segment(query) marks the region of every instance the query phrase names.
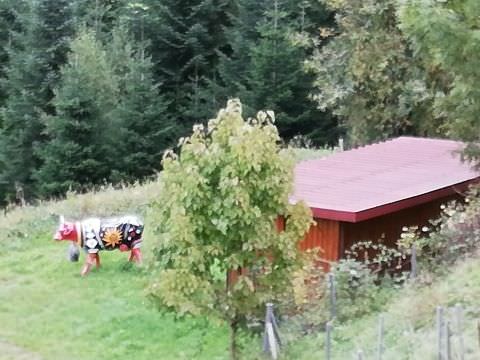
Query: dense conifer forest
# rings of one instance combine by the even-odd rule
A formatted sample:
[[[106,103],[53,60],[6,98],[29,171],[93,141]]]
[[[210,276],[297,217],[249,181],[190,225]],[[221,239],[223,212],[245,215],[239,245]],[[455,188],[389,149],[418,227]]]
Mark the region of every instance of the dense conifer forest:
[[[476,1],[427,2],[386,0],[361,2],[354,0],[180,0],[1,0],[0,6],[0,205],[18,201],[19,192],[27,200],[64,196],[67,191],[83,191],[107,184],[122,184],[145,180],[161,170],[161,153],[177,144],[177,139],[189,132],[194,124],[207,122],[229,98],[241,98],[247,118],[262,109],[274,110],[282,141],[286,144],[293,142],[318,147],[332,146],[343,136],[348,146],[356,146],[404,134],[410,135],[458,138],[470,142],[465,156],[476,158],[479,131],[478,110],[480,94],[476,85],[479,78],[477,28],[480,9]]]

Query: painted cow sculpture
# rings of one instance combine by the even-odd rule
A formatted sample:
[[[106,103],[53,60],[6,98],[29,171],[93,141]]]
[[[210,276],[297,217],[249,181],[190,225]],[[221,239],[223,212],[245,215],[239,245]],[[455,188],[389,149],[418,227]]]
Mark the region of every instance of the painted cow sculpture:
[[[118,249],[123,252],[130,252],[129,260],[141,264],[142,256],[140,248],[144,226],[140,219],[134,216],[128,216],[104,219],[92,218],[81,221],[73,222],[66,222],[62,215],[60,218],[60,224],[54,236],[55,240],[60,241],[64,240],[72,242],[70,254],[71,261],[78,261],[78,248],[83,248],[87,255],[86,260],[81,272],[82,277],[87,275],[93,266],[100,267],[100,261],[99,252],[103,250],[109,251]]]

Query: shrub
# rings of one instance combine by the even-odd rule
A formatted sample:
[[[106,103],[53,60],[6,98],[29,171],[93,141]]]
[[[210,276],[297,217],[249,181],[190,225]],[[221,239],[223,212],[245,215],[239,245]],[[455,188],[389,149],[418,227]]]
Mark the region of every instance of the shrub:
[[[408,272],[403,271],[408,257],[404,249],[391,248],[379,242],[365,241],[358,241],[351,248],[345,251],[347,258],[341,260],[333,267],[332,272],[335,276],[337,305],[337,318],[341,321],[349,320],[379,310],[386,302],[391,289],[402,285],[408,277]]]
[[[341,321],[349,320],[364,315],[373,311],[378,310],[379,305],[376,300],[379,292],[378,279],[378,273],[373,272],[366,263],[349,258],[339,261],[331,271],[335,275],[336,307],[337,319]],[[328,296],[324,301],[329,302]]]
[[[287,340],[292,340],[298,337],[317,332],[324,328],[325,324],[329,318],[328,308],[325,299],[327,291],[325,284],[325,274],[322,266],[317,266],[320,262],[318,251],[313,250],[307,251],[307,260],[302,268],[292,275],[292,291],[284,294],[279,306],[280,311],[286,332],[290,336]]]
[[[476,252],[480,244],[480,188],[476,187],[471,189],[465,200],[465,204],[458,202],[451,202],[446,205],[442,205],[442,212],[439,218],[431,221],[431,226],[420,229],[414,228],[405,229],[400,242],[403,244],[415,244],[418,250],[419,256],[419,261],[424,269],[435,272],[440,272],[448,266]]]

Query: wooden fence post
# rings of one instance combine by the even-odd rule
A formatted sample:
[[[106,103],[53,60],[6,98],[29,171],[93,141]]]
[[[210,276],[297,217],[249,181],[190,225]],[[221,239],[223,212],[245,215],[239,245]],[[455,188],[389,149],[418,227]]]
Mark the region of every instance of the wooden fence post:
[[[381,314],[379,317],[378,336],[378,341],[377,356],[377,360],[382,360],[384,349],[384,316]]]
[[[410,279],[415,280],[417,276],[417,254],[416,245],[414,244],[412,244],[411,251],[411,266]]]
[[[445,360],[451,360],[451,344],[450,340],[451,338],[450,323],[448,319],[444,319],[444,330],[443,332],[445,340],[444,356]]]
[[[465,350],[463,334],[463,310],[461,305],[460,304],[456,304],[455,308],[456,322],[458,341],[458,345],[459,349],[458,350],[459,360],[464,360],[465,358]]]
[[[273,311],[273,303],[267,303],[266,306],[265,327],[263,343],[263,351],[269,353],[274,360],[278,359],[281,343],[280,336],[277,323]]]
[[[331,360],[331,341],[333,326],[331,322],[329,320],[326,325],[326,331],[325,350],[325,354],[326,360]]]
[[[444,360],[443,353],[443,308],[439,305],[436,309],[436,318],[437,340],[437,359],[440,360]]]
[[[330,318],[331,320],[335,318],[337,313],[336,304],[336,295],[335,278],[334,273],[333,275],[330,271],[328,274],[328,286],[330,294]]]
[[[480,320],[477,320],[477,333],[479,345],[480,347]]]

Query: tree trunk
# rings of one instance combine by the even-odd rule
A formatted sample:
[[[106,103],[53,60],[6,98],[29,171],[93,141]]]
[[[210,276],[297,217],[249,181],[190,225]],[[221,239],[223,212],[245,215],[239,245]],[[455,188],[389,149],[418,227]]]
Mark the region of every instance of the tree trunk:
[[[238,351],[236,339],[239,323],[238,318],[236,315],[230,323],[231,334],[230,335],[230,359],[233,360],[237,360],[238,358]]]

